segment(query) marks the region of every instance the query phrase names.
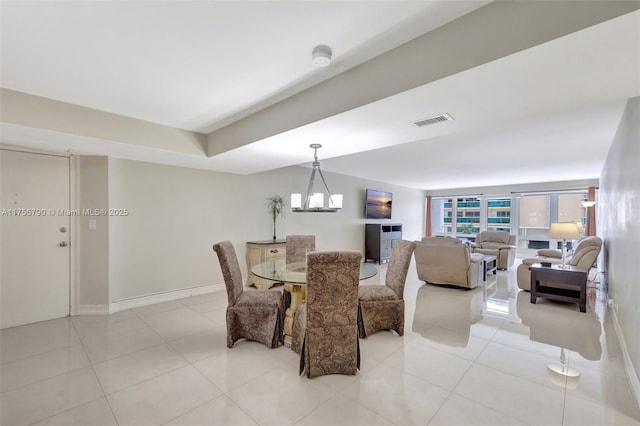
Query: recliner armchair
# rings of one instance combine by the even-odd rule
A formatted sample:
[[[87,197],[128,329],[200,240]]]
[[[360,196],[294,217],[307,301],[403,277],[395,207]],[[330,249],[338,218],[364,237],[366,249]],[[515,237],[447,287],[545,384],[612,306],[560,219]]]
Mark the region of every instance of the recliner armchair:
[[[512,235],[504,231],[483,231],[477,234],[475,242],[471,244],[473,253],[478,253],[484,255],[494,255],[497,259],[497,268],[502,270],[510,268],[514,264],[516,252],[516,235]]]
[[[482,270],[483,266],[483,255],[471,253],[469,247],[457,239],[448,237],[424,237],[421,242],[417,242],[414,254],[418,278],[423,281],[434,284],[441,284],[452,285],[469,288],[475,288],[482,282],[483,276]]]
[[[595,263],[600,252],[602,244],[602,240],[598,237],[594,236],[589,236],[578,241],[570,257],[566,260],[566,264],[586,269],[588,271]],[[517,283],[519,288],[528,291],[531,289],[531,277],[529,268],[533,263],[548,262],[558,264],[562,264],[562,254],[561,250],[546,249],[538,251],[537,257],[524,259],[517,269]]]

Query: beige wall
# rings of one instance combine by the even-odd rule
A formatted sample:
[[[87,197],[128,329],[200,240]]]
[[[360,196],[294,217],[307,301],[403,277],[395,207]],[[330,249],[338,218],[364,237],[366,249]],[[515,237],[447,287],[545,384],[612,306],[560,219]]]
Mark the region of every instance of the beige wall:
[[[24,93],[0,87],[0,96],[2,103],[0,110],[0,119],[3,123],[7,123],[98,139],[125,143],[195,155],[205,155],[206,136],[198,133],[136,119]]]
[[[640,96],[629,100],[624,114],[603,168],[600,182],[599,201],[597,205],[598,225],[598,233],[604,240],[605,269],[607,273],[609,296],[617,306],[617,316],[631,360],[637,375],[640,370],[640,288],[638,281],[638,260],[640,256],[640,167]]]
[[[271,239],[272,235],[272,223],[266,209],[266,197],[275,193],[288,196],[291,192],[302,192],[306,189],[311,169],[300,167],[291,167],[249,176],[244,176],[110,158],[109,163],[109,208],[128,208],[129,217],[109,217],[109,302],[161,292],[223,282],[217,259],[211,247],[214,242],[228,239],[235,245],[245,275],[245,242],[251,240]],[[364,189],[371,188],[394,192],[393,219],[389,223],[402,223],[404,227],[404,238],[417,239],[423,235],[424,213],[424,192],[328,173],[324,173],[331,191],[344,193],[344,209],[337,213],[287,213],[285,218],[277,223],[277,236],[282,239],[286,234],[311,233],[317,235],[317,249],[353,249],[364,250]]]
[[[80,306],[105,305],[109,304],[109,215],[99,215],[91,216],[82,214],[78,217],[77,228],[79,245],[77,266],[78,286],[77,300]],[[104,156],[79,156],[75,162],[77,170],[77,192],[78,208],[82,211],[89,209],[109,209],[108,188],[108,158]],[[95,229],[89,228],[92,220]]]

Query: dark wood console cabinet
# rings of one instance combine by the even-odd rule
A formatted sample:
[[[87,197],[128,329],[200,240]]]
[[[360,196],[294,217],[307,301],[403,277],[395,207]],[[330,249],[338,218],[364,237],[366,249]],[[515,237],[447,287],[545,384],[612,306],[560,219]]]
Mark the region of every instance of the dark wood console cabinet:
[[[372,260],[381,263],[385,263],[389,261],[393,245],[396,240],[402,239],[402,224],[366,224],[365,237],[365,261]]]

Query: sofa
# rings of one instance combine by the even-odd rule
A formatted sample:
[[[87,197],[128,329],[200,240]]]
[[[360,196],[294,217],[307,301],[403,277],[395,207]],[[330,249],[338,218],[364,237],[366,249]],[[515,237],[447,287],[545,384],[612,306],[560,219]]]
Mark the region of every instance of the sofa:
[[[566,264],[586,269],[588,271],[595,263],[602,247],[602,240],[596,236],[589,236],[581,239],[577,242],[574,248],[566,257]],[[517,283],[519,288],[523,290],[530,291],[531,287],[531,277],[529,268],[533,263],[547,262],[558,264],[562,264],[562,254],[561,250],[546,249],[537,251],[537,257],[523,259],[522,263],[517,267]]]
[[[483,255],[471,253],[470,247],[454,237],[426,237],[417,243],[414,253],[417,272],[419,279],[428,283],[452,285],[467,288],[476,288],[482,281]]]
[[[497,268],[501,270],[507,269],[514,265],[516,253],[516,235],[512,235],[507,232],[501,231],[483,231],[477,234],[475,242],[471,244],[472,252],[484,255],[494,255],[497,259]]]

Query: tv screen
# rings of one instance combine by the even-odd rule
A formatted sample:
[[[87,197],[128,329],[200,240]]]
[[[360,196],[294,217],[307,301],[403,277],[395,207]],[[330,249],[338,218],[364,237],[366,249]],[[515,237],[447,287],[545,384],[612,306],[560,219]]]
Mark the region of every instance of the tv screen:
[[[392,209],[392,193],[377,190],[367,189],[366,191],[365,214],[365,219],[391,219]]]

